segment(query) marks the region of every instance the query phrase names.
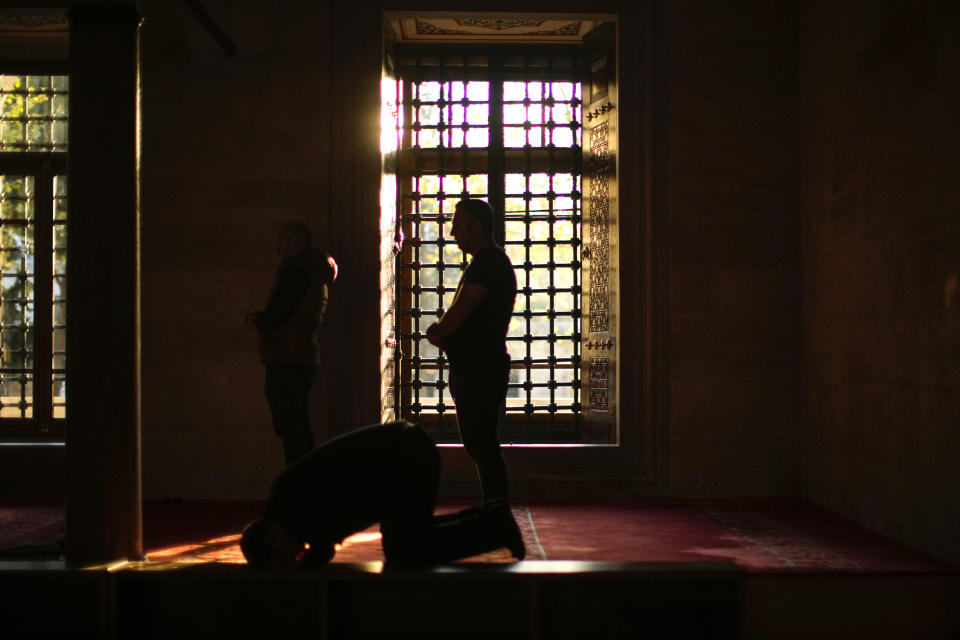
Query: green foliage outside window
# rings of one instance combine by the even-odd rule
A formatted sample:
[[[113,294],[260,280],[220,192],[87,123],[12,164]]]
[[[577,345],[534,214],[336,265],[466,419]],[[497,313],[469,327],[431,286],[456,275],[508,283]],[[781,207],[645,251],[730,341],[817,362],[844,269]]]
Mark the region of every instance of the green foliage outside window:
[[[67,142],[68,92],[68,76],[26,76],[0,75],[0,103],[2,107],[0,114],[0,152],[13,151],[66,151]]]
[[[68,77],[47,75],[0,75],[0,158],[4,163],[4,171],[0,178],[0,418],[64,417],[66,399],[65,380],[66,242],[67,187],[66,176],[53,174],[44,160],[42,170],[30,154],[49,153],[63,166],[63,155],[67,147]],[[36,412],[34,382],[49,388],[50,406]],[[35,346],[38,337],[50,340],[51,362],[38,362]],[[38,282],[47,285],[39,289],[50,293],[50,300],[37,300]],[[38,244],[51,252],[45,256],[38,254]]]

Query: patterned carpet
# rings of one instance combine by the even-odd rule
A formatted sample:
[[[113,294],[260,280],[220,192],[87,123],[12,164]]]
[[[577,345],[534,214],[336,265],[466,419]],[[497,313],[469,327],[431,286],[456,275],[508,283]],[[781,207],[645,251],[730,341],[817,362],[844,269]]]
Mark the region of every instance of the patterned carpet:
[[[565,560],[687,563],[725,561],[736,563],[751,572],[925,572],[952,571],[956,568],[876,534],[810,504],[794,500],[714,501],[653,500],[622,502],[541,502],[516,504],[512,509],[527,546],[527,560]],[[244,524],[257,515],[260,504],[249,502],[204,501],[145,502],[144,508],[144,545],[151,563],[242,563],[237,541]],[[56,555],[62,547],[63,509],[56,505],[0,505],[0,557],[12,558]],[[333,562],[383,561],[377,525],[344,540]],[[513,562],[508,550],[502,549],[466,560],[489,563]],[[469,506],[461,501],[442,501],[438,514]]]
[[[201,540],[196,537],[193,542],[176,542],[172,544],[146,544],[148,557],[156,562],[201,563],[206,562],[229,563],[242,563],[243,559],[238,546],[239,532],[225,535],[213,535],[207,539]],[[380,543],[381,537],[378,526],[374,525],[368,529],[349,537],[338,547],[333,563],[378,562],[384,559]],[[529,509],[525,507],[514,507],[513,511],[528,549],[527,559],[546,559],[537,539]],[[499,563],[514,562],[511,554],[505,548],[467,559],[463,562],[484,563]],[[238,524],[232,530],[238,531],[249,518],[233,518]],[[455,508],[446,505],[437,511],[443,513],[456,510],[460,505]],[[158,542],[163,536],[153,538]],[[232,515],[239,515],[242,511]]]
[[[566,502],[532,504],[528,507],[547,558],[553,560],[604,560],[628,562],[733,562],[752,572],[913,572],[951,570],[950,566],[808,503],[797,500],[686,501],[681,499],[582,504]]]
[[[62,544],[64,517],[63,506],[54,504],[38,505],[16,504],[18,505],[0,505],[0,554],[7,555],[46,553],[57,553]]]

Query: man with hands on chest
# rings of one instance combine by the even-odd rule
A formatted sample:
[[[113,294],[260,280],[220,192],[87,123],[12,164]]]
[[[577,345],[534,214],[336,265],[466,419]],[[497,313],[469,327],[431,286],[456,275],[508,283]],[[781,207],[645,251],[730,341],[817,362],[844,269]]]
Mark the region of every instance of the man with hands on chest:
[[[427,341],[445,352],[450,364],[450,390],[455,402],[459,429],[464,447],[477,466],[484,502],[508,498],[508,474],[500,446],[498,430],[505,413],[505,402],[510,370],[510,357],[506,347],[506,337],[515,302],[517,285],[514,269],[507,255],[494,239],[494,213],[487,202],[477,199],[464,199],[457,204],[452,221],[452,235],[460,249],[472,257],[460,280],[453,302],[439,320],[427,329]]]

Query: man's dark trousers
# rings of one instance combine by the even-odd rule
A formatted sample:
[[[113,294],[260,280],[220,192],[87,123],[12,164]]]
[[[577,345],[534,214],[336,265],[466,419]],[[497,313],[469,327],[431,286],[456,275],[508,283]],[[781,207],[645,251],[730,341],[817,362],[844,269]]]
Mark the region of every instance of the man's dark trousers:
[[[274,430],[283,443],[285,461],[288,466],[315,447],[315,440],[309,419],[309,392],[317,373],[316,367],[310,366],[276,363],[265,363],[266,374],[265,393],[270,407]]]
[[[498,431],[504,413],[506,393],[509,377],[509,366],[499,369],[464,371],[450,370],[450,390],[455,402],[459,430],[464,447],[477,466],[485,502],[508,497],[508,477],[506,465],[501,451]]]

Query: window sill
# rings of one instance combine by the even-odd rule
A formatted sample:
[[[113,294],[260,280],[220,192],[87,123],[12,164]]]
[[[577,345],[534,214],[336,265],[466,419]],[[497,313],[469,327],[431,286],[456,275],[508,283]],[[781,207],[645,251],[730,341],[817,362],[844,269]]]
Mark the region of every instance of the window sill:
[[[65,447],[65,441],[61,439],[25,438],[20,438],[9,437],[5,438],[0,438],[0,447]]]
[[[541,449],[545,450],[556,449],[593,449],[616,448],[620,445],[605,443],[534,443],[501,443],[501,449]],[[436,443],[437,448],[463,448],[462,443]]]

